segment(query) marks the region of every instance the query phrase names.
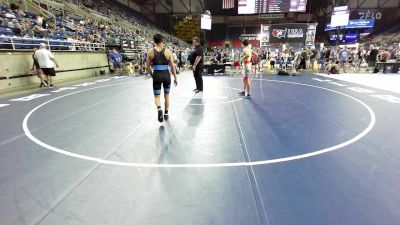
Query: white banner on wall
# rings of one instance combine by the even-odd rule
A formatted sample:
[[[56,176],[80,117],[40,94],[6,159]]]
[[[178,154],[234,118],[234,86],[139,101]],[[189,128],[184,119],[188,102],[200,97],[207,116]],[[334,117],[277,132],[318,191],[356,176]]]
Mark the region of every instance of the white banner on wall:
[[[271,42],[286,43],[286,42],[291,43],[303,43],[306,45],[314,45],[315,41],[316,30],[318,23],[309,23],[305,24],[299,23],[297,24],[281,24],[261,25],[260,42],[260,47],[265,47],[270,46]],[[288,28],[298,27],[298,32],[293,32],[294,29],[290,29]]]

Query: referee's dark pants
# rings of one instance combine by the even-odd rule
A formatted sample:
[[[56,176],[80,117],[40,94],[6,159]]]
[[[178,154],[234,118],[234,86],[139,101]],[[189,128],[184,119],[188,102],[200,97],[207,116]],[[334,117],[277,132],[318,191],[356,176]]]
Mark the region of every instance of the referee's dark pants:
[[[196,70],[193,71],[194,76],[196,84],[196,89],[199,91],[203,91],[203,80],[202,78],[203,66],[197,66]]]

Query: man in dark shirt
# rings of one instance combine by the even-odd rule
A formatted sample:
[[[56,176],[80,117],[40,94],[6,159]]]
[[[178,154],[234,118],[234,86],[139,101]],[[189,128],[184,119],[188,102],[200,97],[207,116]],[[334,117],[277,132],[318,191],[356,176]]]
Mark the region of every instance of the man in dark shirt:
[[[377,56],[379,52],[378,49],[376,49],[372,44],[370,47],[370,51],[368,57],[368,66],[371,68],[375,67],[377,59]]]
[[[203,67],[203,62],[204,62],[203,58],[204,51],[202,47],[201,48],[200,40],[198,37],[194,37],[193,40],[193,44],[195,48],[195,50],[192,54],[194,59],[194,61],[192,64],[192,68],[196,84],[196,88],[194,91],[196,94],[200,92],[203,92],[203,81],[202,77]]]
[[[307,53],[307,49],[305,48],[303,48],[302,52],[300,54],[300,62],[298,66],[298,69],[297,70],[301,69],[304,70],[306,69]]]
[[[218,62],[220,63],[222,59],[222,54],[220,49],[217,49],[217,52],[216,57]]]
[[[216,56],[213,56],[212,60],[211,61],[212,64],[218,64],[218,60],[217,60]]]
[[[316,61],[318,56],[318,51],[314,48],[316,47],[312,47],[311,50],[310,63],[309,67],[311,68],[308,68],[312,71],[314,71],[314,67],[315,61]]]
[[[325,61],[327,64],[329,61],[330,56],[331,52],[331,48],[329,48],[327,49],[326,50],[324,55]]]
[[[183,64],[182,61],[183,63],[182,56],[182,52],[180,49],[177,55],[178,61],[178,67],[180,71],[181,69]]]

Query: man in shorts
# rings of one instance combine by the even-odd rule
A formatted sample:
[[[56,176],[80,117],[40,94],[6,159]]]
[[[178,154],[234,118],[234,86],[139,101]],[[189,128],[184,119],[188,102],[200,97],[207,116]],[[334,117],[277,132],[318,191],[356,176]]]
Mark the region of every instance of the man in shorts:
[[[264,66],[267,60],[267,54],[265,50],[263,51],[262,51],[260,56],[259,56],[261,59],[259,65],[260,71],[261,73],[264,69]]]
[[[373,68],[375,68],[377,60],[377,55],[378,57],[379,52],[378,48],[377,48],[373,45],[370,46],[370,51],[369,51],[367,59],[368,63],[368,68],[370,69],[367,69],[373,71]]]
[[[155,100],[155,104],[157,108],[158,113],[157,117],[159,122],[162,122],[169,119],[169,108],[170,100],[169,96],[171,85],[171,78],[169,68],[171,68],[172,73],[174,77],[174,83],[177,87],[176,67],[175,67],[173,55],[171,51],[165,47],[163,35],[159,34],[154,34],[153,39],[156,46],[148,51],[147,54],[146,69],[153,79],[153,88]],[[164,115],[161,106],[160,96],[162,86],[163,87],[164,93],[165,104]]]
[[[299,58],[300,62],[298,66],[297,70],[305,70],[307,69],[306,65],[308,54],[307,49],[305,48],[303,48],[299,55]]]
[[[276,52],[273,50],[271,50],[270,55],[270,71],[271,69],[274,73],[276,72],[275,67],[276,60],[277,56]]]
[[[249,41],[245,39],[245,40],[242,41],[243,54],[241,59],[243,60],[244,75],[243,80],[244,86],[244,90],[238,94],[243,95],[248,98],[250,97],[250,85],[249,76],[251,72],[252,63],[251,60],[253,56],[257,57],[257,53],[254,52],[251,48],[249,44]]]
[[[319,57],[318,52],[314,46],[311,47],[311,52],[310,61],[309,70],[313,71],[315,70],[314,66],[315,68],[315,63],[316,61]]]
[[[347,48],[347,46],[345,46],[344,49],[341,49],[338,54],[338,56],[340,64],[339,64],[341,69],[343,69],[343,72],[346,73],[346,69],[348,60],[349,60],[350,52]]]
[[[40,66],[40,68],[43,73],[47,78],[47,82],[48,81],[51,88],[54,87],[53,79],[56,75],[55,68],[54,70],[54,65],[56,65],[57,69],[59,66],[54,56],[47,48],[46,44],[42,43],[41,43],[39,48],[40,49],[35,52],[34,57],[38,62]]]
[[[241,59],[240,53],[237,49],[236,52],[234,54],[234,60],[235,74],[239,69],[240,71],[240,57]]]
[[[34,56],[37,50],[37,48],[33,48],[33,56],[32,54],[33,62],[32,69],[31,69],[36,76],[40,79],[41,83],[39,87],[40,88],[49,86],[48,85],[47,80],[45,80],[45,78],[41,69],[40,68],[39,62],[34,58]]]

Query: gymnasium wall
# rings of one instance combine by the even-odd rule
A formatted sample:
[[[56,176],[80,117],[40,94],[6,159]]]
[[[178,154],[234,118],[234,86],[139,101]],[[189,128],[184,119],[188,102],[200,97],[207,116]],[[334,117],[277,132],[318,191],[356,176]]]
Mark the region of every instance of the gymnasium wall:
[[[33,62],[32,57],[32,52],[23,51],[19,52],[14,51],[0,50],[0,93],[10,91],[26,89],[39,86],[39,78],[30,74]],[[101,70],[109,71],[108,66],[108,60],[105,52],[86,52],[56,51],[58,52],[53,52],[60,67],[56,68],[57,74],[55,79],[55,83],[62,81],[64,81],[99,75]]]

